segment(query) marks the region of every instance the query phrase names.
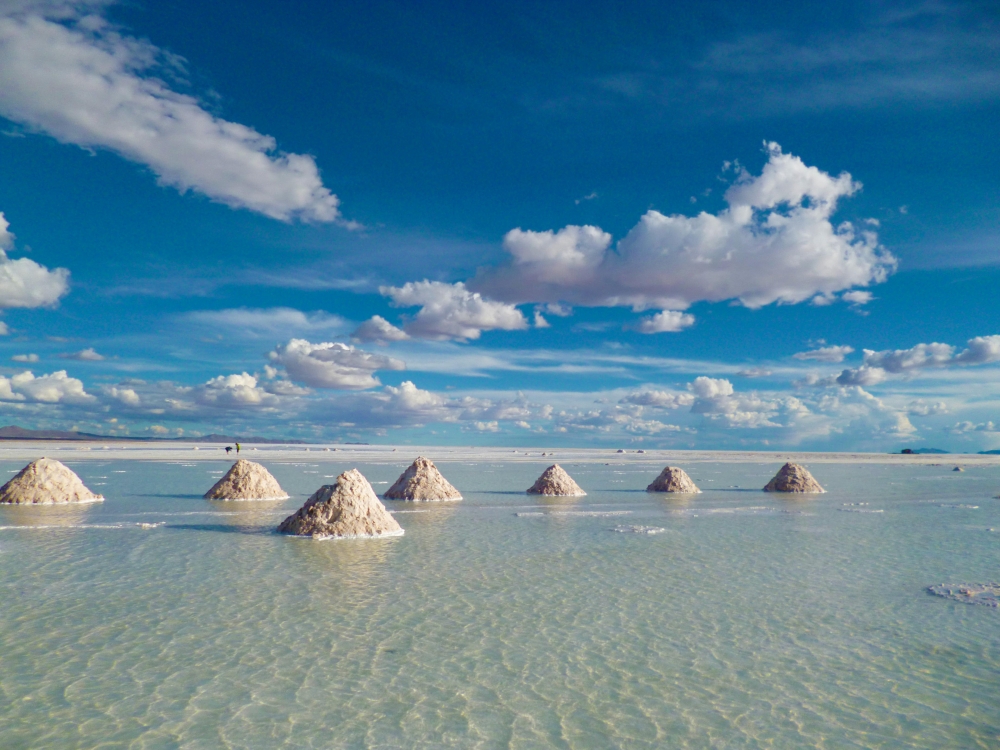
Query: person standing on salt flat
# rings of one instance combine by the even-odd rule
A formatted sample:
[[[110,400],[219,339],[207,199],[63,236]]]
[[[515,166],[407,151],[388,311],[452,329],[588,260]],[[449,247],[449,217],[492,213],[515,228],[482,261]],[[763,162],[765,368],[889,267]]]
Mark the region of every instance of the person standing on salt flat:
[[[204,499],[225,500],[283,500],[290,497],[262,464],[242,459],[239,459],[219,481],[204,495]]]
[[[356,468],[340,474],[333,485],[325,485],[315,492],[297,512],[284,520],[276,529],[280,533],[301,536],[311,536],[316,539],[333,538],[372,538],[402,536],[404,531],[379,500],[366,478]]]
[[[85,486],[79,476],[59,461],[43,457],[31,463],[0,488],[0,504],[34,505],[102,502],[103,496],[95,494]]]
[[[568,473],[556,463],[546,469],[534,484],[525,492],[532,494],[550,496],[583,496],[587,494],[572,478]]]
[[[786,463],[763,489],[767,492],[812,493],[824,493],[825,489],[818,483],[806,468],[798,464]]]
[[[682,468],[667,466],[653,482],[646,488],[646,492],[685,493],[693,494],[701,492],[690,477]]]
[[[383,494],[384,499],[415,501],[457,501],[462,500],[462,496],[443,476],[432,461],[423,457],[418,457],[400,476],[394,484]]]

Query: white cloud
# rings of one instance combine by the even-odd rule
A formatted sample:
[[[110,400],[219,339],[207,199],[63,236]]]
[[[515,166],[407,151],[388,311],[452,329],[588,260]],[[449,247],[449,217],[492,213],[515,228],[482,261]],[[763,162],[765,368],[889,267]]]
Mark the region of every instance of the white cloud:
[[[370,342],[380,345],[386,345],[391,342],[401,341],[409,338],[408,334],[394,325],[384,318],[378,315],[374,316],[360,324],[356,330],[350,335],[352,339],[362,342]]]
[[[87,393],[81,381],[71,377],[64,370],[38,376],[29,371],[22,372],[9,378],[0,375],[0,401],[11,401],[51,403],[89,404],[96,401],[95,397]]]
[[[512,305],[488,299],[479,294],[467,290],[464,283],[447,284],[442,282],[424,280],[417,282],[410,282],[401,287],[380,286],[380,293],[391,298],[393,305],[399,307],[422,306],[416,316],[404,325],[405,332],[414,337],[438,340],[454,339],[461,340],[478,339],[482,331],[499,330],[524,330],[529,326],[522,312]]]
[[[946,403],[942,401],[928,403],[921,399],[917,399],[907,404],[907,413],[920,416],[931,416],[944,414],[948,414],[949,410]]]
[[[104,392],[113,399],[128,406],[138,406],[142,400],[133,388],[120,388],[116,386],[106,387]]]
[[[796,359],[803,360],[813,360],[822,362],[837,363],[842,362],[846,356],[855,351],[853,347],[844,345],[846,346],[825,346],[809,351],[797,353],[792,356]]]
[[[39,361],[38,355],[33,353],[27,354],[20,354],[12,356],[11,359],[12,361],[22,363],[35,363]]]
[[[695,316],[678,311],[664,310],[654,315],[641,318],[635,325],[635,330],[647,334],[670,332],[678,332],[693,325],[695,321]]]
[[[9,6],[0,19],[0,115],[82,148],[106,148],[152,169],[163,183],[183,191],[194,190],[231,207],[246,208],[280,220],[334,221],[340,217],[337,197],[324,187],[312,156],[277,151],[276,140],[244,125],[220,119],[206,111],[194,97],[173,91],[164,79],[183,71],[181,60],[140,39],[124,35],[105,20],[72,3],[53,5],[32,3]]]
[[[5,252],[12,244],[13,236],[9,231],[9,224],[1,211],[0,214],[0,309],[9,308],[34,308],[54,305],[68,290],[69,270],[62,268],[51,270],[27,258],[9,259]],[[7,327],[1,322],[2,334],[6,335]],[[0,101],[4,98],[0,92]]]
[[[990,421],[982,423],[974,423],[970,421],[963,421],[955,424],[951,431],[957,434],[972,432],[997,432],[994,422]]]
[[[840,199],[853,195],[861,186],[846,173],[833,177],[770,144],[768,162],[757,178],[744,173],[724,194],[729,207],[718,214],[701,213],[696,216],[666,215],[650,209],[612,251],[610,235],[594,226],[569,226],[557,231],[510,230],[503,244],[512,257],[507,266],[482,272],[469,286],[498,299],[513,302],[564,302],[595,306],[631,306],[637,310],[652,308],[681,311],[698,301],[736,300],[752,309],[775,302],[794,303],[884,281],[895,268],[896,258],[879,246],[876,235],[870,230],[859,231],[847,222],[834,226],[831,220]]]
[[[865,305],[874,299],[874,295],[870,291],[858,290],[848,291],[841,295],[842,299],[854,305]]]
[[[278,398],[258,386],[257,377],[244,372],[225,376],[218,376],[211,379],[194,391],[194,396],[197,402],[206,405],[226,407],[271,406],[278,404]]]
[[[291,379],[313,387],[340,389],[365,389],[375,387],[381,383],[373,374],[377,370],[405,370],[405,363],[397,359],[370,353],[346,344],[329,342],[314,344],[302,339],[292,339],[285,345],[278,347],[268,355],[271,361],[283,366]]]
[[[92,347],[76,352],[58,355],[62,358],[81,361],[102,361],[106,358],[97,352]]]
[[[655,390],[640,390],[629,393],[618,403],[669,409],[677,409],[683,406],[691,406],[694,402],[695,396],[690,393]]]
[[[9,329],[6,323],[0,320],[0,336],[4,336],[9,335]]]
[[[477,421],[472,424],[478,432],[490,432],[495,433],[500,431],[499,425],[497,421],[483,422]]]
[[[946,344],[936,343],[920,344],[908,349],[879,351],[864,349],[864,363],[868,366],[881,368],[888,372],[896,374],[911,370],[948,364],[952,359],[954,347]]]
[[[541,329],[552,327],[537,308],[534,312],[533,323],[533,327]]]
[[[955,364],[976,365],[1000,361],[1000,335],[979,336],[967,341],[967,348],[954,357]]]
[[[346,326],[346,322],[342,317],[321,311],[306,313],[296,309],[284,307],[268,308],[252,308],[243,307],[218,310],[192,311],[181,316],[182,321],[217,330],[224,329],[227,336],[236,334],[249,338],[270,338],[303,333],[320,332],[335,332],[343,330]]]
[[[753,367],[739,370],[736,374],[738,376],[748,378],[767,377],[773,374],[773,371],[769,369],[760,367]]]

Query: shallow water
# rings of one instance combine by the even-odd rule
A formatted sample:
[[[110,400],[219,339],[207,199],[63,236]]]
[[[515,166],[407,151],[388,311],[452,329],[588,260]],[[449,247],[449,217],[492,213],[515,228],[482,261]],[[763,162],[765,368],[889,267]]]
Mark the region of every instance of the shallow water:
[[[277,536],[270,531],[324,481],[349,467],[334,456],[309,463],[267,465],[293,498],[282,502],[213,503],[200,497],[231,462],[82,461],[70,464],[107,502],[78,508],[0,508],[0,748],[400,748],[427,747],[604,748],[995,748],[1000,746],[1000,611],[930,596],[928,584],[992,582],[1000,578],[1000,467],[974,467],[953,475],[949,467],[821,464],[812,468],[828,494],[795,499],[758,492],[779,465],[699,463],[686,467],[704,494],[674,499],[641,491],[658,473],[646,467],[563,465],[590,494],[573,500],[547,500],[522,494],[547,464],[445,463],[440,468],[467,499],[443,506],[386,502],[402,525],[406,536],[394,539],[314,542]],[[398,464],[357,465],[372,482],[392,482],[405,466]],[[660,533],[614,533],[632,527],[665,529]],[[0,462],[0,479],[22,466]]]

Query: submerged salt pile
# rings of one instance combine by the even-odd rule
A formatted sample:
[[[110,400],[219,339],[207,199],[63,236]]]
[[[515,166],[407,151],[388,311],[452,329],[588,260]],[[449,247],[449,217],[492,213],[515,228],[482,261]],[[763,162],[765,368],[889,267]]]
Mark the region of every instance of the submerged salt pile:
[[[786,463],[763,489],[768,492],[811,493],[821,493],[826,492],[806,468],[798,464]]]
[[[104,497],[89,490],[75,473],[59,461],[43,457],[31,463],[0,488],[0,503],[24,505],[43,504],[87,503],[103,501]]]
[[[404,531],[381,503],[366,478],[356,468],[340,474],[333,485],[325,485],[315,492],[297,512],[283,521],[278,527],[277,532],[319,538],[346,538],[400,536]]]
[[[666,466],[660,474],[646,489],[647,492],[690,493],[700,493],[701,491],[689,476],[683,469],[676,467]]]
[[[263,465],[240,458],[219,481],[203,496],[207,499],[224,500],[281,500],[286,499],[290,496],[281,488],[277,481]]]
[[[927,587],[928,592],[938,596],[965,603],[986,606],[996,608],[1000,605],[1000,583],[993,582],[982,584],[940,584]]]
[[[534,484],[525,492],[532,494],[551,496],[585,496],[586,494],[567,472],[558,465],[554,464],[546,469]]]
[[[423,457],[418,457],[400,476],[388,491],[382,496],[387,499],[415,501],[455,501],[462,500],[462,496],[443,476],[432,461]]]

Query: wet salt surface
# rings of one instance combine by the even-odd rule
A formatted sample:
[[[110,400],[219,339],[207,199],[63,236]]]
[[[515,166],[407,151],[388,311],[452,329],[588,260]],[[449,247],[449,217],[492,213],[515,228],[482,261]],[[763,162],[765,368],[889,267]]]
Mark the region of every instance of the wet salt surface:
[[[494,474],[455,463],[438,464],[466,500],[414,510],[387,502],[407,533],[392,539],[307,543],[273,534],[274,526],[326,481],[289,464],[264,462],[293,498],[278,503],[233,505],[203,500],[213,463],[76,462],[82,477],[107,474],[106,502],[82,507],[0,508],[0,747],[227,747],[231,748],[426,747],[680,748],[993,747],[1000,731],[998,609],[926,593],[938,581],[995,581],[997,536],[983,531],[1000,527],[1000,502],[984,502],[1000,488],[1000,468],[951,474],[949,469],[824,464],[810,467],[829,493],[808,498],[778,498],[704,486],[702,496],[679,498],[641,492],[662,467],[617,475],[598,465],[569,469],[589,494],[583,498],[528,499],[522,492],[548,463],[500,464]],[[714,476],[718,487],[759,487],[781,464],[696,463],[685,467],[696,482]],[[332,476],[355,465],[374,482],[393,482],[399,465],[362,465],[331,452],[321,467]],[[846,516],[841,508],[885,510],[882,516]],[[980,504],[972,517],[937,506]],[[545,514],[544,523],[515,516],[520,512]],[[942,480],[916,482],[936,471]]]
[[[934,595],[969,604],[979,605],[997,608],[1000,603],[1000,583],[988,583],[984,584],[944,584],[929,586],[928,591]]]

